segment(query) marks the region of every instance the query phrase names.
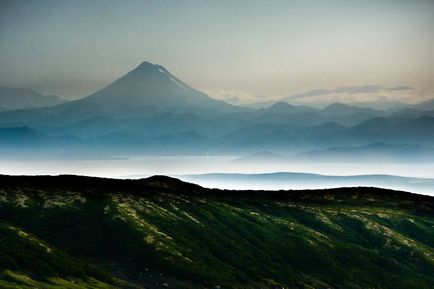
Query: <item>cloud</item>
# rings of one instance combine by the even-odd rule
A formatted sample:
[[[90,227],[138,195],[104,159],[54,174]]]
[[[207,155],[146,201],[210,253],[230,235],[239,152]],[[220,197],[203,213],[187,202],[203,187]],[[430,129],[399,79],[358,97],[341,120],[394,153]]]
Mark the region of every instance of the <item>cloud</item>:
[[[283,96],[279,95],[270,95],[256,94],[244,91],[229,90],[219,89],[200,89],[211,97],[217,99],[236,105],[247,105],[265,102],[272,101],[276,101],[278,100]]]
[[[309,105],[319,107],[323,107],[333,103],[340,103],[383,108],[392,107],[402,105],[412,105],[417,104],[423,101],[429,100],[434,98],[434,94],[433,93],[405,86],[402,86],[390,88],[379,86],[369,85],[371,86],[342,87],[332,90],[320,89],[310,91],[285,98],[284,100],[292,104],[303,105]]]

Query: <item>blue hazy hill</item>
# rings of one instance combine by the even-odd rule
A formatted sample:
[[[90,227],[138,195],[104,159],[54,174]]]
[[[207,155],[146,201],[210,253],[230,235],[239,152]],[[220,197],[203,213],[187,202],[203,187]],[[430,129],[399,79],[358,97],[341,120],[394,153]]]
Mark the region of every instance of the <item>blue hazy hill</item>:
[[[399,111],[379,110],[338,103],[333,103],[323,108],[292,105],[285,102],[277,102],[267,108],[256,109],[237,107],[212,98],[182,82],[161,65],[144,62],[109,85],[82,99],[53,106],[0,112],[0,128],[5,128],[0,139],[0,146],[15,146],[18,151],[37,143],[39,150],[46,150],[47,155],[53,152],[70,152],[88,154],[94,151],[103,151],[107,154],[117,155],[138,154],[178,153],[201,154],[205,153],[246,155],[262,151],[272,151],[279,154],[306,153],[304,159],[313,159],[306,154],[315,154],[314,160],[333,158],[337,155],[336,148],[350,148],[367,146],[365,150],[376,151],[384,155],[401,154],[418,161],[424,159],[419,156],[423,150],[421,146],[434,147],[434,119],[432,111],[419,109],[413,106]],[[370,92],[383,88],[375,86],[353,88],[340,88],[335,92],[356,93]],[[19,128],[30,128],[34,135],[28,135],[24,146],[14,135]],[[347,158],[362,153],[360,149],[346,149]],[[412,146],[410,150],[397,150],[395,146],[405,144]],[[332,93],[336,91],[313,91],[312,95]],[[384,143],[382,151],[373,147],[375,143]],[[399,91],[405,88],[393,88]]]

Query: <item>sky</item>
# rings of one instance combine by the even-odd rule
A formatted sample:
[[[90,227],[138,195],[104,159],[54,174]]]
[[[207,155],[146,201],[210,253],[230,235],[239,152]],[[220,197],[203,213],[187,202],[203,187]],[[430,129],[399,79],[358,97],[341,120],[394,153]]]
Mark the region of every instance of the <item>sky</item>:
[[[405,85],[429,91],[434,91],[434,0],[376,0],[354,1],[335,0],[265,1],[260,0],[238,1],[185,0],[125,1],[97,0],[93,1],[39,0],[0,0],[0,86],[28,87],[45,94],[54,94],[71,99],[82,97],[96,91],[145,61],[161,64],[183,81],[214,96],[220,97],[235,96],[265,100],[278,96],[282,97],[312,89],[359,85],[376,84],[391,87]]]

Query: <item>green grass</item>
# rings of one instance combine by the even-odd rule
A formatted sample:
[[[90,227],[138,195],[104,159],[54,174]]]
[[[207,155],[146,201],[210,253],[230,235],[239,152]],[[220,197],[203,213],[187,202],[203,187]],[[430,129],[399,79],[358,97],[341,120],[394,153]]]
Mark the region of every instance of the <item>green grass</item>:
[[[427,289],[434,287],[434,198],[372,188],[348,188],[332,190],[282,192],[252,192],[208,190],[168,178],[160,177],[137,181],[127,181],[63,176],[65,177],[0,177],[0,272],[0,288],[131,288],[135,285],[144,288],[268,288],[379,288]]]

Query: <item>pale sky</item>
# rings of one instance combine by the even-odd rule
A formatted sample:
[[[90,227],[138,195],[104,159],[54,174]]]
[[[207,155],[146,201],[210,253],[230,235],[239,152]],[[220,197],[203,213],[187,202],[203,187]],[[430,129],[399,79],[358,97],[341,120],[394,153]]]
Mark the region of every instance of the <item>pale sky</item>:
[[[406,85],[426,90],[434,90],[434,0],[326,0],[274,1],[268,0],[224,1],[186,1],[176,0],[134,1],[28,0],[0,0],[0,86],[27,87],[46,94],[56,94],[63,97],[76,98],[88,95],[134,68],[145,60],[163,65],[176,76],[194,87],[207,91],[217,91],[243,95],[263,96],[263,100],[272,95],[286,96],[312,89],[371,84],[390,86]]]

